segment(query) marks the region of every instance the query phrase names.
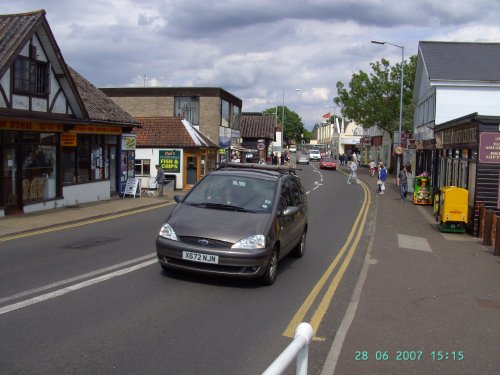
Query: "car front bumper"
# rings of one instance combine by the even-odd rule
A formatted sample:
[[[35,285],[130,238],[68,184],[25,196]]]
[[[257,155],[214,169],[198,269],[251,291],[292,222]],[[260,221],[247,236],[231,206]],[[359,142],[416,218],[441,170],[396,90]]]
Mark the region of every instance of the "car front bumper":
[[[215,275],[249,279],[263,276],[273,248],[259,249],[251,249],[247,250],[243,249],[219,248],[209,248],[201,246],[195,246],[191,243],[187,244],[180,241],[173,241],[159,236],[156,241],[156,246],[158,262],[165,268]],[[183,259],[183,251],[201,254],[218,256],[218,264],[200,262]]]

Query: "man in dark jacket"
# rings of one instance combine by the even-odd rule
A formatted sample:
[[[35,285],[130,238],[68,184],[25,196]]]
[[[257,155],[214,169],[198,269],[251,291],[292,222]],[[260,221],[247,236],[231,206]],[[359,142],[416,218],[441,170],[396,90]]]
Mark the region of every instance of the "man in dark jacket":
[[[160,165],[156,165],[157,172],[156,179],[158,195],[160,197],[164,196],[163,195],[163,189],[165,181],[165,177],[164,172]]]

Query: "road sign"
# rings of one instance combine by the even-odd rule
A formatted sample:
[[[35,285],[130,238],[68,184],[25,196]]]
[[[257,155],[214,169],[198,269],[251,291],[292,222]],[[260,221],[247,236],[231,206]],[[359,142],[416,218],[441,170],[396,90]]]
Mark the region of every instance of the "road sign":
[[[261,151],[265,149],[265,143],[258,143],[257,145],[257,149]]]
[[[395,154],[400,155],[403,153],[403,147],[401,146],[396,146],[394,150]]]

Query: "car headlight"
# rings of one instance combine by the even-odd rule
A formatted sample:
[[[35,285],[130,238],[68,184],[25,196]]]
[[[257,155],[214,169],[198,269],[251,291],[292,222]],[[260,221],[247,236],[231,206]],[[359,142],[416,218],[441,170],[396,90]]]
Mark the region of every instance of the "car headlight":
[[[174,230],[173,229],[168,223],[165,223],[161,228],[159,234],[159,236],[163,237],[168,239],[177,241],[178,240]]]
[[[265,248],[265,239],[264,235],[260,234],[258,235],[253,235],[242,239],[236,243],[232,246],[232,249],[260,249]]]

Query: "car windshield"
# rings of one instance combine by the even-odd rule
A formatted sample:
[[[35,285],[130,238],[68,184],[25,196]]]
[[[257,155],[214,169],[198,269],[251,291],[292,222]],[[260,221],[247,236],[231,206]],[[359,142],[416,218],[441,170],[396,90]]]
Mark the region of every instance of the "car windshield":
[[[325,157],[321,160],[324,162],[334,162],[334,161],[333,159],[328,157]]]
[[[210,174],[197,185],[190,192],[186,197],[183,202],[194,206],[217,209],[224,209],[254,212],[270,212],[274,200],[276,185],[276,181],[245,176],[241,176],[220,174]]]

